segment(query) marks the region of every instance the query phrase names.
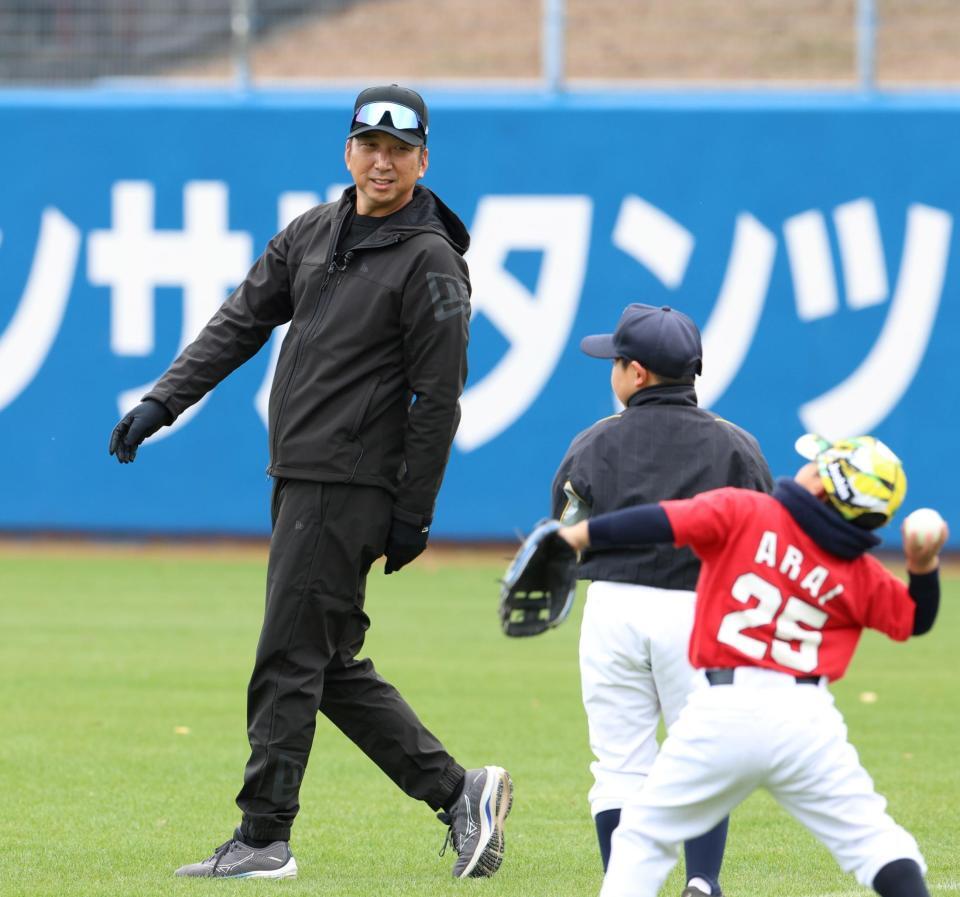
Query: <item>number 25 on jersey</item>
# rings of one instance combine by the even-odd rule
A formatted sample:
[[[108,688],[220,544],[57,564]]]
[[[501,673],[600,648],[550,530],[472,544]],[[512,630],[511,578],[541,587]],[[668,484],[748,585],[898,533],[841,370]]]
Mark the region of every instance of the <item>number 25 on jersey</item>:
[[[730,612],[723,617],[717,635],[718,641],[735,649],[755,661],[763,660],[769,647],[771,658],[779,665],[801,673],[809,673],[816,669],[819,661],[819,650],[823,636],[821,631],[828,618],[828,613],[796,597],[789,597],[784,605],[781,589],[752,572],[739,575],[730,592],[739,603],[746,604],[755,598],[759,603],[743,610]],[[744,634],[744,630],[768,627],[776,621],[771,635],[767,640]]]

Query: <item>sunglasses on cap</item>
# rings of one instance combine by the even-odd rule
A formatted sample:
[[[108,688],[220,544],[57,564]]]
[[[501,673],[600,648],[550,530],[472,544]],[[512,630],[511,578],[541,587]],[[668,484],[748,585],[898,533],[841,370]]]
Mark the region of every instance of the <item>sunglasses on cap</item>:
[[[374,102],[359,106],[354,115],[354,122],[375,126],[381,124],[386,114],[390,114],[393,127],[406,130],[422,129],[426,134],[427,129],[423,124],[418,114],[412,108],[391,102]]]

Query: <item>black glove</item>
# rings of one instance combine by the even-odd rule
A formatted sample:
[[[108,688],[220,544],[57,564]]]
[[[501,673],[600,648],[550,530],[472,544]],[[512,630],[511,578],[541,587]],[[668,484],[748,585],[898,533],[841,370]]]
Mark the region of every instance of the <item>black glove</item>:
[[[112,431],[109,444],[109,453],[116,456],[120,463],[129,463],[135,459],[138,447],[144,440],[155,433],[163,426],[172,423],[173,416],[163,403],[148,398],[125,415]]]
[[[394,518],[388,535],[385,553],[386,557],[385,574],[389,574],[400,569],[420,555],[426,547],[429,536],[429,528],[425,526],[417,526]]]
[[[569,615],[574,602],[578,572],[576,551],[556,534],[561,525],[559,521],[548,520],[535,528],[518,550],[502,582],[499,611],[502,629],[510,637],[521,637],[538,635],[561,624]]]

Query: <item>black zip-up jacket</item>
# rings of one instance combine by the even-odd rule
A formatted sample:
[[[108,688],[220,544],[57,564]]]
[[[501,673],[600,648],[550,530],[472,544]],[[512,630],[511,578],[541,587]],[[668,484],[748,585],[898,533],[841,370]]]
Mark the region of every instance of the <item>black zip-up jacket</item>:
[[[560,518],[571,504],[580,504],[579,518],[594,516],[639,504],[686,498],[712,489],[733,486],[770,493],[774,482],[756,439],[746,431],[698,407],[694,386],[658,385],[640,390],[632,396],[623,412],[598,422],[575,437],[554,478],[552,516]],[[584,551],[578,573],[581,579],[639,584],[674,590],[694,590],[701,564],[689,548],[678,549],[668,544],[650,544]]]
[[[429,524],[460,416],[459,399],[466,377],[470,284],[465,260],[470,237],[460,219],[429,190],[417,185],[412,200],[349,252],[336,252],[337,242],[355,210],[356,188],[347,189],[339,202],[315,206],[274,237],[245,279],[146,397],[162,402],[176,418],[263,346],[276,326],[291,322],[279,356],[269,404],[270,475],[275,477],[375,485],[395,495],[394,516],[416,525]]]

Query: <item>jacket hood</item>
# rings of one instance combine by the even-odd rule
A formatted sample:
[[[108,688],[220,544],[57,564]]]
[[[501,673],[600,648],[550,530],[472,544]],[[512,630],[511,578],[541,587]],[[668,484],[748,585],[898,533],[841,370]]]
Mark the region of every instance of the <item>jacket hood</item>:
[[[871,532],[860,528],[843,519],[835,510],[815,497],[792,479],[784,477],[777,480],[772,496],[784,506],[797,523],[821,548],[844,559],[854,559],[880,544],[881,540]]]
[[[465,254],[470,244],[469,233],[460,218],[429,189],[421,185],[416,185],[410,202],[392,215],[377,231],[377,240],[386,235],[400,236],[405,239],[418,233],[433,232],[444,238],[461,256]],[[344,191],[337,208],[338,216],[356,208],[356,186],[351,186]]]

